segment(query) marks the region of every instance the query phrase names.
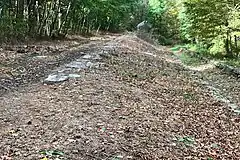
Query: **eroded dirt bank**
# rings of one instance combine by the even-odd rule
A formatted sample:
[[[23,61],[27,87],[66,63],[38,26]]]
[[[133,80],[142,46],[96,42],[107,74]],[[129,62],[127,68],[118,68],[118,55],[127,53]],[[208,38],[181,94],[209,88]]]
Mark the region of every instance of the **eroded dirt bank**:
[[[0,157],[10,158],[18,160],[22,159],[37,160],[46,157],[50,159],[86,160],[97,159],[101,160],[106,159],[114,160],[129,159],[143,160],[168,159],[240,159],[240,137],[239,133],[240,125],[240,116],[232,112],[226,104],[214,98],[210,89],[196,81],[196,72],[186,69],[170,58],[167,48],[159,46],[153,46],[139,39],[133,35],[123,35],[106,42],[86,47],[78,57],[86,55],[98,54],[101,58],[97,61],[103,65],[94,67],[74,68],[74,73],[80,75],[80,77],[71,78],[61,83],[50,85],[45,85],[40,82],[22,88],[18,91],[10,92],[0,97]],[[238,103],[240,97],[233,97]],[[56,150],[55,156],[49,152]],[[240,82],[236,79],[234,84]]]

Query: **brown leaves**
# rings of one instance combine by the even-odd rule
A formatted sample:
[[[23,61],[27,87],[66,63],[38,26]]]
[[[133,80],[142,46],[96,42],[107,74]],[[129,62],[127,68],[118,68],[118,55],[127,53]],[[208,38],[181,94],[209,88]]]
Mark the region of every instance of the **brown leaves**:
[[[172,62],[166,62],[164,58],[168,56],[167,51],[160,52],[150,45],[135,37],[127,36],[122,36],[104,45],[95,45],[85,48],[85,52],[98,52],[105,49],[111,50],[119,56],[110,54],[102,59],[107,65],[100,68],[86,71],[79,71],[81,77],[51,86],[36,85],[27,87],[22,91],[2,97],[0,104],[0,125],[5,131],[15,127],[23,129],[19,131],[13,130],[11,134],[0,136],[0,149],[8,145],[15,151],[12,157],[19,159],[24,156],[28,159],[41,159],[38,151],[47,148],[58,148],[65,153],[67,159],[112,159],[152,159],[236,159],[240,156],[239,135],[239,117],[228,110],[227,105],[215,99],[212,95],[211,90],[195,80],[204,79],[199,72],[192,72]],[[214,75],[207,77],[213,79],[221,85],[228,78]],[[143,52],[155,53],[157,57],[150,55]],[[1,121],[8,118],[12,121]],[[31,118],[31,125],[27,124]],[[18,140],[14,135],[16,131]],[[239,97],[235,98],[239,102]]]
[[[13,159],[9,156],[1,156],[1,160],[11,160]]]

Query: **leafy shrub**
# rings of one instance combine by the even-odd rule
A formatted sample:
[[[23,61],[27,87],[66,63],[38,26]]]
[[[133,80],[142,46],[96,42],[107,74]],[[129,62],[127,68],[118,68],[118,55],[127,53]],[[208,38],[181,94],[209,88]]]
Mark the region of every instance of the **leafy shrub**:
[[[178,56],[181,61],[185,64],[191,66],[195,66],[199,65],[204,64],[207,62],[203,60],[202,57],[194,55],[192,55],[188,53],[183,53]]]
[[[28,30],[27,23],[23,21],[19,21],[18,19],[3,18],[0,22],[0,41],[4,42],[5,41],[20,40],[20,41],[25,39]]]
[[[175,54],[184,64],[192,66],[198,66],[196,65],[206,64],[207,62],[207,61],[204,57],[207,55],[208,51],[203,45],[189,44],[185,44],[181,45],[177,45],[170,49],[177,54]]]
[[[225,45],[223,39],[223,37],[221,36],[220,36],[216,37],[216,38],[212,40],[213,45],[211,46],[209,50],[210,54],[215,55],[219,54],[223,54],[225,50],[224,45]]]
[[[158,41],[160,44],[165,45],[172,45],[173,43],[171,39],[170,38],[166,38],[163,36],[159,36]]]
[[[240,67],[240,59],[226,59],[224,63],[231,66],[236,67]]]

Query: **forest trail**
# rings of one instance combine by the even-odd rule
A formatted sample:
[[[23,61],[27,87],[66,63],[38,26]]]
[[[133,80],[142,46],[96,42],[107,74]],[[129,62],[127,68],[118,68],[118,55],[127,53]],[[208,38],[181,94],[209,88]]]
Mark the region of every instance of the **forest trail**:
[[[112,35],[82,40],[78,43],[72,41],[66,43],[66,48],[61,51],[50,48],[54,52],[40,52],[45,54],[35,54],[27,52],[9,58],[4,54],[6,64],[1,79],[2,91],[11,90],[4,92],[0,98],[0,159],[53,160],[61,159],[66,160],[122,160],[187,159],[240,159],[239,131],[240,127],[240,119],[237,108],[229,109],[229,103],[240,107],[240,93],[239,80],[223,73],[215,68],[204,71],[197,71],[184,67],[171,53],[167,47],[152,45],[130,34],[131,35]],[[62,83],[50,84],[43,79],[55,74],[67,77]],[[10,64],[16,64],[21,63],[19,70],[10,68]],[[15,74],[19,81],[9,79],[9,73]],[[17,91],[11,91],[18,85],[22,86]],[[31,82],[27,87],[23,84]],[[31,67],[36,68],[32,73]],[[216,92],[222,95],[217,97]],[[28,46],[22,49],[27,50]],[[11,88],[12,83],[15,87]]]

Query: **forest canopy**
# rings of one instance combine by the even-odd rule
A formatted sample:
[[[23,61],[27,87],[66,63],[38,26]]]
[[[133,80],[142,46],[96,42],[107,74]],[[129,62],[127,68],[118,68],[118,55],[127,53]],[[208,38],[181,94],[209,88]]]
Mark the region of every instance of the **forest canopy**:
[[[54,34],[81,33],[88,33],[94,30],[101,30],[116,31],[126,29],[130,25],[129,18],[133,16],[132,14],[137,11],[139,2],[136,0],[123,0],[119,1],[113,0],[90,0],[86,1],[78,0],[10,0],[5,0],[0,2],[0,23],[1,37],[10,37],[16,35],[20,38],[24,37],[24,35],[39,36],[53,36]]]
[[[132,31],[136,29],[136,25],[142,21],[147,20],[152,25],[151,34],[162,44],[172,44],[174,41],[192,43],[205,48],[212,54],[225,54],[231,57],[238,56],[239,49],[238,45],[238,41],[240,34],[240,13],[239,8],[240,0],[213,0],[209,1],[205,0],[88,0],[86,1],[80,0],[0,0],[0,41],[7,41],[16,38],[23,41],[26,37],[49,37],[64,36],[67,34],[88,34],[94,32],[102,31],[115,32]]]

